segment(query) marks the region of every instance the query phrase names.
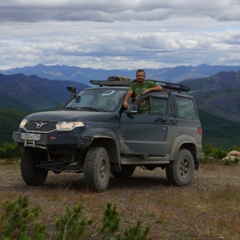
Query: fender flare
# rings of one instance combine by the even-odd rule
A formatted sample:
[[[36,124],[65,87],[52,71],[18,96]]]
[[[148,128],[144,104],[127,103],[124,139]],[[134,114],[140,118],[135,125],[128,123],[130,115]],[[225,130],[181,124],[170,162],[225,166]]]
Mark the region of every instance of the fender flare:
[[[195,146],[196,146],[196,141],[192,136],[186,135],[180,135],[182,136],[178,136],[174,141],[173,146],[172,144],[172,149],[170,154],[170,158],[168,159],[172,160],[175,160],[176,156],[180,149],[183,144],[191,144]]]
[[[101,138],[112,139],[114,141],[116,148],[117,153],[116,154],[117,158],[112,160],[114,161],[112,162],[116,162],[120,164],[120,151],[119,140],[116,135],[112,130],[104,128],[92,128],[90,129],[89,129],[85,132],[83,137],[89,137],[95,139]]]

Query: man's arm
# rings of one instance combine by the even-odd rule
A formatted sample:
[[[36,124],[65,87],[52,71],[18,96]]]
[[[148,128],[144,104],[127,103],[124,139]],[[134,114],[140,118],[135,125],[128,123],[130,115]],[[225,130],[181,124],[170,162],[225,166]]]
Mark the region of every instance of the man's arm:
[[[143,91],[143,94],[145,94],[151,91],[157,91],[157,90],[161,91],[163,89],[162,86],[158,85],[157,86],[150,88],[147,89]]]
[[[131,97],[131,96],[133,92],[134,91],[129,90],[128,91],[125,97],[124,102],[124,107],[126,108],[130,107],[129,106],[128,102]]]

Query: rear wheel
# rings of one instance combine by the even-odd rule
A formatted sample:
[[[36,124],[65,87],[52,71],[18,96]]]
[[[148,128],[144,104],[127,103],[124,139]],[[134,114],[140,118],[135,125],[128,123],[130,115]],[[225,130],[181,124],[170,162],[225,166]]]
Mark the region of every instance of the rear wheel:
[[[42,185],[45,181],[47,177],[48,173],[48,171],[44,169],[38,168],[36,167],[36,163],[41,160],[39,159],[45,157],[45,154],[43,154],[37,153],[31,150],[24,150],[23,154],[21,158],[21,163],[20,168],[22,177],[24,181],[27,185],[38,186]]]
[[[84,180],[87,187],[93,191],[97,192],[101,192],[105,190],[107,187],[109,182],[110,174],[110,165],[108,153],[105,148],[99,147],[92,147],[88,152],[85,159],[84,168]]]
[[[168,181],[172,184],[178,186],[183,186],[188,185],[191,181],[193,176],[194,170],[194,160],[192,155],[190,151],[186,149],[183,149],[179,151],[175,160],[176,161],[172,161],[166,168],[166,173]]]
[[[128,166],[124,165],[122,166],[121,167],[121,171],[115,171],[111,170],[111,174],[115,177],[120,178],[127,178],[131,177],[135,170],[135,166]]]

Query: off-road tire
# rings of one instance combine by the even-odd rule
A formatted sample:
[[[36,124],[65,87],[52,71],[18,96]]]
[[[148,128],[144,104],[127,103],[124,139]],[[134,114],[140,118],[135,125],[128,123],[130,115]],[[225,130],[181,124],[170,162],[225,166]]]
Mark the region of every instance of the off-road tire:
[[[104,191],[107,187],[109,182],[110,174],[110,165],[108,153],[105,148],[101,147],[92,147],[94,148],[90,148],[90,149],[86,155],[84,166],[84,179],[86,186],[86,187],[95,192],[100,192]]]
[[[21,157],[21,163],[20,165],[21,175],[24,181],[27,185],[34,186],[38,186],[42,185],[45,181],[47,177],[48,173],[48,171],[44,169],[38,168],[37,169],[36,164],[40,159],[43,155],[43,154],[34,153],[34,151],[30,150],[24,150],[24,151]]]
[[[127,178],[131,177],[135,170],[135,166],[129,166],[123,165],[125,166],[121,166],[121,171],[117,171],[111,170],[111,173],[114,177],[119,178]]]
[[[183,186],[188,185],[191,181],[193,176],[194,170],[194,160],[192,155],[190,151],[186,149],[181,149],[178,153],[175,160],[170,163],[166,168],[166,174],[167,178],[170,183],[171,184],[177,186]]]

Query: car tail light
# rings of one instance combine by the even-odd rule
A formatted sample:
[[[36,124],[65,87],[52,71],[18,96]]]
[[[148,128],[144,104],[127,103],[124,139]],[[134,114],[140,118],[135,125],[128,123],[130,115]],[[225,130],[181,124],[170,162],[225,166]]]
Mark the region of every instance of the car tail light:
[[[202,135],[203,133],[202,128],[201,127],[197,127],[199,128],[197,129],[199,134]]]

